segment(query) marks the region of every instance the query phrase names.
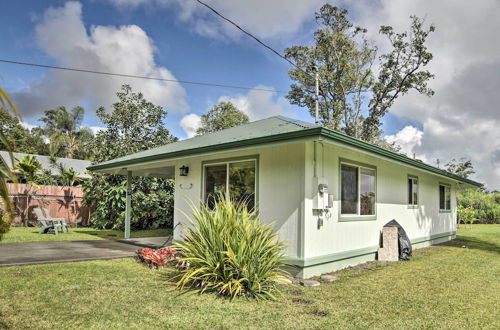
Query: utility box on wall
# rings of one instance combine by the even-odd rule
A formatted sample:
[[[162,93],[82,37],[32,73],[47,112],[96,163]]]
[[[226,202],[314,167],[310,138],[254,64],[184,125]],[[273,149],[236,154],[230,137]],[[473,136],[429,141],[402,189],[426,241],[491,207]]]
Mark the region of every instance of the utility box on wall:
[[[328,209],[329,203],[329,193],[328,181],[323,177],[315,177],[313,181],[313,191],[315,192],[314,197],[313,209],[318,210],[324,210]]]

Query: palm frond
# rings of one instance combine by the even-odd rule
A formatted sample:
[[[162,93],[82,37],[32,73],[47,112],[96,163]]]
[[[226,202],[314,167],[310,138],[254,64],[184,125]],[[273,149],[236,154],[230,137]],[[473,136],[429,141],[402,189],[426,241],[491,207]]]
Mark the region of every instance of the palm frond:
[[[14,210],[12,202],[10,198],[7,183],[7,179],[17,183],[17,176],[10,170],[14,165],[14,157],[12,151],[12,147],[5,137],[3,133],[0,132],[0,139],[5,146],[8,152],[12,166],[9,166],[8,161],[0,157],[0,204],[8,214],[6,217],[3,213],[0,213],[0,241],[4,233],[5,233],[9,230],[11,221],[14,214]],[[21,118],[20,113],[3,89],[0,87],[0,108],[5,110],[20,119]]]

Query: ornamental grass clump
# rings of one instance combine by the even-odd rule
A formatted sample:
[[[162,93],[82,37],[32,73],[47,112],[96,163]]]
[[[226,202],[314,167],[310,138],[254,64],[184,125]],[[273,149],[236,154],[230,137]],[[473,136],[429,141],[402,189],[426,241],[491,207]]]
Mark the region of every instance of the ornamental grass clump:
[[[275,299],[281,294],[277,284],[285,280],[287,273],[282,270],[284,256],[283,252],[284,244],[280,242],[271,225],[262,223],[254,210],[248,211],[245,203],[235,203],[228,197],[221,197],[211,209],[206,203],[199,208],[192,205],[193,216],[190,220],[190,226],[186,228],[184,240],[176,244],[180,256],[179,260],[185,265],[181,270],[181,277],[177,284],[178,288],[190,288],[202,292],[214,292],[219,295],[232,298],[241,297],[249,297],[263,299]]]

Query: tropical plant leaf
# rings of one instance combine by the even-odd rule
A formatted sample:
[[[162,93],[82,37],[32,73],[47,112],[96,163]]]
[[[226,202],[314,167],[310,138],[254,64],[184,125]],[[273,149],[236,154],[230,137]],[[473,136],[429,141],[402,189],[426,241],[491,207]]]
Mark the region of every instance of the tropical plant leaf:
[[[17,182],[16,174],[11,171],[11,167],[13,167],[14,161],[12,150],[13,148],[7,140],[2,132],[0,132],[0,141],[6,146],[12,166],[8,165],[8,161],[0,157],[0,206],[3,207],[7,214],[0,212],[0,240],[5,233],[9,230],[11,221],[14,214],[14,210],[12,202],[10,198],[7,184],[7,180],[10,180],[15,183]],[[20,113],[3,89],[0,87],[0,108],[4,109],[8,112],[10,112],[16,117],[20,119],[21,118]]]
[[[277,284],[285,278],[288,274],[282,269],[284,257],[283,252],[284,243],[279,241],[271,225],[262,223],[254,210],[248,211],[245,203],[236,203],[228,197],[220,196],[212,209],[205,203],[199,209],[191,201],[192,215],[189,219],[189,226],[185,230],[185,239],[177,244],[181,262],[190,266],[182,270],[182,275],[176,285],[180,288],[190,288],[201,292],[214,292],[222,296],[226,296],[232,299],[242,296],[264,299],[276,299],[280,294]]]

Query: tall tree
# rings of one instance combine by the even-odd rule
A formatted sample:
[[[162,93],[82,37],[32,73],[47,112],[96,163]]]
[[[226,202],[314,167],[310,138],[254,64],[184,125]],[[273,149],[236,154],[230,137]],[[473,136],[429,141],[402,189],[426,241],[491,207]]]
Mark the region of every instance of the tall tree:
[[[45,125],[42,131],[50,139],[49,151],[51,155],[62,157],[71,158],[77,157],[80,158],[87,158],[88,156],[86,145],[90,142],[92,135],[91,131],[87,128],[80,127],[84,117],[84,109],[78,106],[69,111],[63,106],[59,107],[45,111],[44,116],[40,119]]]
[[[96,162],[102,162],[118,157],[160,146],[175,141],[163,123],[167,113],[164,109],[146,100],[141,93],[134,93],[129,85],[123,85],[121,91],[117,92],[118,102],[113,104],[113,111],[109,113],[102,107],[97,110],[97,115],[106,126],[105,130],[98,132],[92,143],[92,159]],[[173,185],[172,180],[157,178],[145,178],[135,177],[132,181],[132,228],[155,228],[172,224],[173,198]],[[86,203],[95,207],[95,211],[92,216],[92,222],[96,227],[105,228],[123,228],[125,213],[125,178],[121,176],[94,173],[90,179],[84,182],[83,186],[85,193],[84,197]]]
[[[215,106],[211,109],[205,114],[201,116],[201,127],[197,129],[197,134],[200,135],[213,132],[247,123],[249,122],[249,117],[244,113],[238,109],[235,105],[230,102],[221,102]]]
[[[19,120],[16,116],[11,115],[6,109],[0,107],[0,131],[5,138],[5,142],[0,139],[0,150],[7,150],[7,143],[13,152],[36,153],[36,149],[33,144],[33,140],[30,134],[29,130],[22,126]]]
[[[313,117],[315,112],[315,76],[317,71],[319,78],[319,119],[321,124],[332,129],[340,130],[351,136],[373,143],[379,143],[381,133],[381,120],[399,96],[406,94],[412,89],[430,97],[434,93],[426,84],[434,76],[423,68],[432,60],[432,54],[427,50],[426,41],[430,33],[434,31],[434,26],[425,27],[423,20],[415,16],[411,16],[411,26],[409,32],[396,33],[391,26],[382,26],[379,32],[388,38],[391,47],[390,51],[377,57],[377,48],[372,41],[367,40],[366,35],[367,30],[353,25],[349,20],[347,10],[325,4],[316,15],[316,21],[320,27],[314,34],[314,44],[310,46],[293,46],[285,50],[285,56],[296,63],[297,67],[289,71],[289,76],[294,82],[287,97],[291,103],[308,108]],[[378,72],[374,72],[374,67],[378,67]]]
[[[445,166],[446,170],[451,173],[455,174],[461,177],[466,178],[475,173],[471,160],[463,157],[458,160],[454,158],[448,162]]]
[[[92,144],[94,146],[93,155],[93,160],[100,162],[140,151],[145,150],[177,140],[172,137],[163,122],[167,114],[163,108],[155,105],[145,99],[142,93],[134,93],[129,85],[123,85],[121,90],[117,94],[119,101],[112,105],[114,111],[107,113],[104,107],[100,107],[96,112],[97,115],[106,128],[97,134]]]

